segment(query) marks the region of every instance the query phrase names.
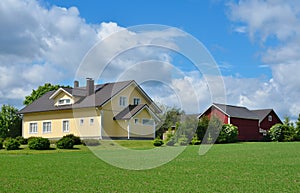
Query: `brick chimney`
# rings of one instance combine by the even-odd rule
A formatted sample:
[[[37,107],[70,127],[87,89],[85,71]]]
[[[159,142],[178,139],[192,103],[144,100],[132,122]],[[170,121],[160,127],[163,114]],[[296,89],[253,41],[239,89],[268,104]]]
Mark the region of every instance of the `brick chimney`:
[[[79,86],[79,81],[75,80],[74,83],[74,88],[78,88]]]
[[[86,81],[86,95],[89,96],[93,94],[94,94],[94,80],[91,78],[87,78]]]

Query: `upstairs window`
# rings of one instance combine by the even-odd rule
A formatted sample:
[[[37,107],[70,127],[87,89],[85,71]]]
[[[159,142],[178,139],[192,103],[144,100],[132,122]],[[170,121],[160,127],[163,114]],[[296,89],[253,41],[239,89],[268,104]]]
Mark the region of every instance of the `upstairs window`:
[[[141,100],[139,99],[141,98],[134,98],[133,101],[133,105],[139,105]]]
[[[154,120],[148,119],[142,119],[142,124],[145,125],[150,126],[154,125]]]
[[[121,96],[119,101],[119,105],[124,107],[125,105],[126,107],[126,102],[127,98],[123,96]]]
[[[271,122],[272,120],[272,115],[269,115],[268,117],[268,121]]]
[[[59,105],[66,105],[71,104],[71,100],[69,99],[59,99],[58,104]]]
[[[90,125],[93,125],[94,123],[94,118],[91,118],[90,121]]]

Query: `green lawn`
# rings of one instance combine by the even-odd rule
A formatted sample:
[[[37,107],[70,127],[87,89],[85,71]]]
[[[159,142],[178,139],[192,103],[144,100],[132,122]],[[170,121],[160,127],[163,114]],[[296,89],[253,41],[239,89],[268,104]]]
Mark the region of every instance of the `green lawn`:
[[[300,188],[300,142],[292,143],[243,143],[220,145],[214,145],[208,153],[202,156],[198,155],[199,146],[189,146],[182,154],[172,161],[158,168],[147,170],[135,171],[116,168],[98,159],[87,147],[81,146],[75,146],[79,149],[69,150],[58,150],[34,151],[26,149],[13,151],[0,150],[0,192],[299,192]],[[128,143],[120,141],[118,143],[131,148],[147,149],[152,147],[149,141],[138,142],[142,144],[137,144],[132,141]],[[99,151],[109,151],[110,142],[106,142],[99,146]]]

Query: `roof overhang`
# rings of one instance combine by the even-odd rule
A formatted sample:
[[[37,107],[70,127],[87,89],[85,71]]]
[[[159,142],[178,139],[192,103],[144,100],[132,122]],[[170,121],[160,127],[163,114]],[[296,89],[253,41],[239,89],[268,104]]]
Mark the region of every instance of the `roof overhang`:
[[[49,99],[53,99],[62,92],[66,93],[68,96],[72,97],[72,94],[68,92],[64,89],[62,88],[60,88],[52,94],[49,98]]]

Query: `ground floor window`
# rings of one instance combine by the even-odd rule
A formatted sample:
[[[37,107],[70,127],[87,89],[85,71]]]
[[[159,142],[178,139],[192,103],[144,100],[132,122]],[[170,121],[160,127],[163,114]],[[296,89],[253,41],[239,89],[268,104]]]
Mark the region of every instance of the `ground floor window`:
[[[69,120],[64,120],[62,123],[63,128],[63,132],[69,132]]]
[[[43,133],[50,133],[51,131],[51,122],[43,122]]]
[[[37,133],[38,132],[38,128],[37,123],[30,123],[29,126],[29,133]]]
[[[142,119],[142,124],[145,125],[154,125],[154,120],[148,119]]]

